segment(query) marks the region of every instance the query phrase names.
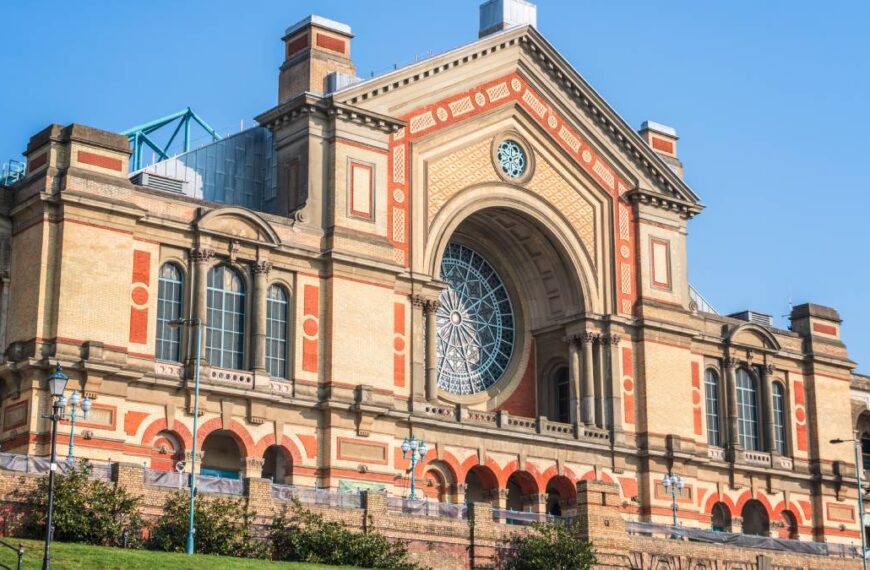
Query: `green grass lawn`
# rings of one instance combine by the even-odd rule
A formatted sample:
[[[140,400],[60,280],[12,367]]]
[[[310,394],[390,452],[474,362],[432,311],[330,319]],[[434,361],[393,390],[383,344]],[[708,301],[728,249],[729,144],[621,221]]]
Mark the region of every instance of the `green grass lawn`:
[[[106,570],[224,570],[349,570],[351,567],[343,567],[298,563],[284,563],[205,555],[189,555],[141,550],[129,550],[91,546],[80,544],[61,543],[53,542],[51,549],[52,567],[61,570],[95,569]],[[16,545],[20,542],[25,548],[23,569],[40,569],[43,553],[43,542],[31,540],[4,539],[8,544]],[[0,562],[14,569],[17,558],[14,552],[4,547],[0,547]]]

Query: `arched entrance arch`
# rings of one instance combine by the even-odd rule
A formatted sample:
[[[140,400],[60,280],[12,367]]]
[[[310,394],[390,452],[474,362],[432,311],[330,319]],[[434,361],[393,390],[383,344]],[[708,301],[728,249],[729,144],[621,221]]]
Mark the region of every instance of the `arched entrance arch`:
[[[427,498],[441,502],[454,502],[454,492],[456,488],[456,479],[452,469],[447,463],[436,460],[425,465],[424,472],[424,491]]]
[[[732,528],[732,519],[729,507],[724,502],[718,502],[713,505],[711,512],[711,524],[712,530],[722,532],[731,532]]]
[[[559,416],[558,402],[550,402],[549,391],[537,384],[555,382],[538,368],[538,362],[567,361],[569,347],[563,342],[565,322],[579,321],[590,308],[603,305],[595,294],[589,297],[590,283],[598,283],[584,245],[560,214],[538,197],[508,186],[488,186],[467,189],[449,201],[433,220],[431,240],[425,254],[426,271],[447,283],[448,288],[440,293],[436,320],[438,397],[452,403],[467,405],[486,404],[488,409],[495,409],[518,395],[505,410],[522,417],[550,416],[558,421],[571,421],[567,394]],[[549,393],[546,400],[534,396],[543,391]],[[468,207],[454,212],[454,206],[461,205]],[[480,346],[465,346],[477,341]],[[567,379],[567,367],[562,376]]]
[[[567,512],[573,509],[577,494],[576,487],[568,477],[559,475],[553,477],[548,481],[546,486],[547,502],[547,514],[555,516],[566,516],[573,513]]]
[[[498,479],[492,470],[486,466],[478,465],[471,468],[467,473],[464,481],[465,487],[465,503],[486,502],[492,502],[493,494],[498,488]]]
[[[769,536],[770,532],[770,520],[767,511],[762,503],[755,499],[750,499],[743,507],[741,513],[741,517],[743,521],[742,530],[742,534],[762,536]]]
[[[242,453],[233,433],[227,430],[218,430],[211,431],[205,439],[202,446],[202,457],[200,469],[200,474],[235,479],[240,478],[242,465]]]
[[[525,471],[516,471],[508,478],[507,485],[507,491],[506,506],[508,510],[523,512],[529,512],[534,511],[537,504],[537,496],[539,492],[538,485],[534,477],[529,473]]]
[[[275,483],[282,484],[292,484],[293,460],[291,453],[285,448],[279,445],[273,444],[266,448],[263,455],[263,465],[261,473],[262,478],[271,480]]]
[[[488,227],[497,229],[497,236],[504,233],[505,224],[525,222],[524,226],[533,230],[529,233],[544,239],[561,258],[567,280],[566,286],[572,288],[573,300],[582,311],[603,312],[604,302],[596,286],[596,273],[593,255],[561,213],[544,200],[519,188],[500,184],[487,184],[465,189],[449,200],[432,220],[429,233],[430,237],[421,260],[421,270],[437,278],[445,248],[463,226],[476,219],[485,219],[500,213],[503,219]]]

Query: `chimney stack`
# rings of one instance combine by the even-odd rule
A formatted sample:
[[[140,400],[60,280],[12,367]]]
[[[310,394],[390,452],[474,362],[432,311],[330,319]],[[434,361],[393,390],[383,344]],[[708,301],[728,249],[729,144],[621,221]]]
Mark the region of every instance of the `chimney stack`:
[[[333,73],[355,76],[355,67],[350,57],[350,46],[353,35],[350,26],[315,15],[311,15],[287,29],[283,38],[285,45],[285,60],[280,69],[279,82],[279,104],[305,92],[320,94],[328,92],[327,76]]]
[[[479,37],[483,37],[506,29],[515,26],[528,25],[536,28],[537,18],[537,6],[525,0],[488,0],[480,5]]]
[[[683,176],[683,166],[681,161],[677,157],[677,143],[678,137],[675,129],[665,125],[651,121],[644,121],[639,132],[640,135],[647,143],[681,179]]]

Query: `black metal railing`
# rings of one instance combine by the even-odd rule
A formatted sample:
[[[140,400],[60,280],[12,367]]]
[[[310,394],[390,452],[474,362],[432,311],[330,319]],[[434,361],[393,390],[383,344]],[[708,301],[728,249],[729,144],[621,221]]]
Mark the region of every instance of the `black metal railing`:
[[[4,541],[0,540],[0,546],[7,548],[17,553],[17,570],[21,570],[24,551],[23,545],[19,544],[16,546],[10,544]],[[7,570],[12,570],[12,567],[7,565],[0,562],[0,568]]]

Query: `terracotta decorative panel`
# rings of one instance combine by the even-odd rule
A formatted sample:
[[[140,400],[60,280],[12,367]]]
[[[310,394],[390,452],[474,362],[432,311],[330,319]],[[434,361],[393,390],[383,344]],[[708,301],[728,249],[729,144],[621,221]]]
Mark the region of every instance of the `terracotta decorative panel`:
[[[303,291],[302,354],[302,367],[304,371],[313,372],[318,372],[319,321],[319,290],[317,286],[311,285],[305,285]]]
[[[144,344],[148,342],[148,304],[150,297],[150,287],[151,255],[149,251],[134,250],[133,256],[131,303],[129,339],[130,343]]]
[[[405,303],[394,303],[394,337],[393,341],[394,357],[394,386],[399,387],[404,387],[406,374],[405,370],[406,352],[405,323]]]
[[[373,192],[374,174],[372,165],[362,163],[351,160],[349,163],[349,210],[351,215],[362,218],[371,220],[373,217],[373,204],[374,196]]]

